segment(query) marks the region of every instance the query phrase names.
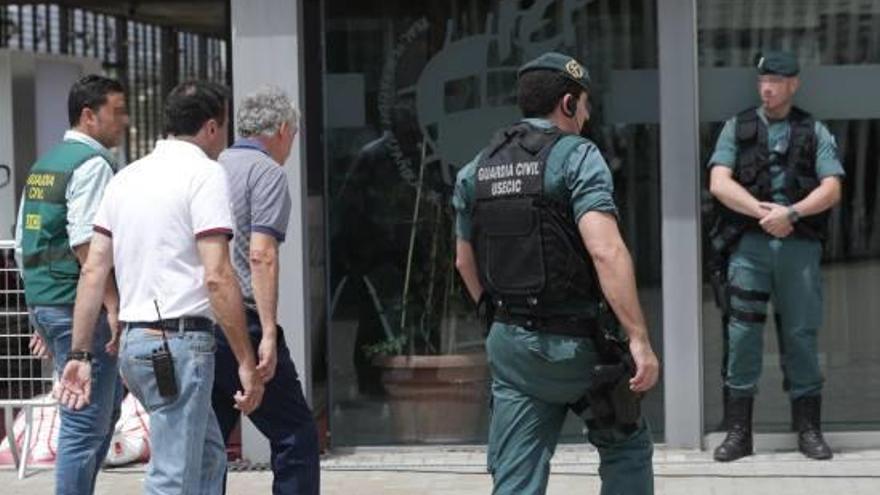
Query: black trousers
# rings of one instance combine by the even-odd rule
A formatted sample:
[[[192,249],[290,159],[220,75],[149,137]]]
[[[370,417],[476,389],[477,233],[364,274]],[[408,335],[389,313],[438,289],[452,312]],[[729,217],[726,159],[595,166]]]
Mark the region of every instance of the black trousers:
[[[265,386],[265,391],[261,405],[249,416],[254,425],[269,439],[271,450],[271,465],[273,473],[273,495],[310,494],[318,494],[320,489],[320,470],[318,437],[316,425],[311,411],[305,400],[297,372],[284,339],[283,331],[279,325],[277,339],[277,363],[275,375]],[[216,326],[217,342],[215,377],[212,402],[224,440],[228,442],[229,436],[240,419],[240,412],[234,408],[233,394],[242,388],[238,376],[238,364],[221,329]],[[255,355],[262,336],[262,332],[257,313],[249,310],[247,316],[248,331]]]

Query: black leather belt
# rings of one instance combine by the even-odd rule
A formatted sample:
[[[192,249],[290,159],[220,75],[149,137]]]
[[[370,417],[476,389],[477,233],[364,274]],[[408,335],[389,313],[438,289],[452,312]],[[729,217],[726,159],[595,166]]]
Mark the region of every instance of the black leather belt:
[[[167,331],[198,331],[213,332],[213,321],[208,318],[202,317],[182,317],[178,318],[163,319],[162,321],[145,321],[125,322],[129,328],[142,328],[163,329]]]
[[[495,321],[502,323],[519,326],[527,330],[545,333],[575,337],[593,337],[599,330],[598,320],[594,318],[572,317],[558,316],[560,317],[540,317],[521,315],[513,315],[507,312],[498,312],[495,317]]]

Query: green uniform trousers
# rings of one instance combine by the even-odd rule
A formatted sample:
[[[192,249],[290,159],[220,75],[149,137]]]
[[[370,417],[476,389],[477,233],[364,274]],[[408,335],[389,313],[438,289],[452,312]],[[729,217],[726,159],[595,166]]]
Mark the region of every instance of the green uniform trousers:
[[[581,398],[590,386],[589,373],[597,357],[590,339],[567,337],[529,331],[517,326],[494,323],[486,342],[487,355],[492,375],[492,406],[488,451],[488,467],[493,477],[493,494],[545,494],[552,458],[569,405]],[[601,495],[653,495],[652,441],[645,420],[632,435],[610,430],[589,431],[588,439],[598,450],[600,457],[599,473],[602,480]]]
[[[792,237],[777,239],[763,233],[750,232],[745,234],[730,259],[728,274],[731,290],[731,312],[728,328],[728,366],[726,372],[726,384],[734,397],[754,396],[762,369],[763,345],[763,329],[767,314],[767,303],[771,297],[778,317],[782,365],[791,399],[820,394],[823,380],[819,366],[817,352],[817,332],[822,320],[822,302],[820,264],[822,249],[821,242]]]

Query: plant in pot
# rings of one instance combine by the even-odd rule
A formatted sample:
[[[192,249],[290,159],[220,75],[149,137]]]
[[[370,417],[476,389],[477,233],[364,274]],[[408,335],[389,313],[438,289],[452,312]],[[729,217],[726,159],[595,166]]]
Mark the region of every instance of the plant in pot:
[[[454,215],[447,198],[425,199],[422,194],[424,160],[419,173],[401,294],[395,308],[385,309],[376,304],[384,336],[382,340],[362,347],[361,351],[381,372],[381,381],[389,402],[396,435],[400,441],[411,443],[453,443],[477,439],[485,423],[488,411],[489,377],[481,328],[454,267],[455,242],[454,229]]]

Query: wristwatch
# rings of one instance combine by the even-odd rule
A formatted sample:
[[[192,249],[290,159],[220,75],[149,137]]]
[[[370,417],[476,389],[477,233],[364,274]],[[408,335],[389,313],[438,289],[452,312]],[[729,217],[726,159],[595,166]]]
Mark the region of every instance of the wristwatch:
[[[800,219],[800,215],[797,211],[793,206],[788,206],[787,211],[787,217],[790,223],[793,224],[795,223]]]
[[[93,357],[92,353],[88,351],[77,350],[73,350],[68,353],[67,357],[67,361],[80,361],[87,362],[91,363]]]

